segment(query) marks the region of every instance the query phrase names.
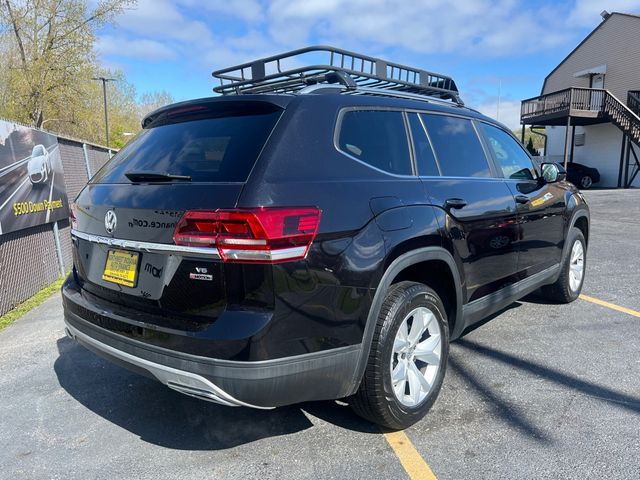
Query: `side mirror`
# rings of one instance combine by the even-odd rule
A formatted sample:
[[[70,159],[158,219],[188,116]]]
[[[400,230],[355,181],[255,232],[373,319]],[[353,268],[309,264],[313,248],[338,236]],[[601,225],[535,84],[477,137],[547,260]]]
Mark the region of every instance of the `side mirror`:
[[[562,181],[566,179],[566,172],[564,168],[560,164],[556,163],[543,163],[541,166],[542,176],[547,183],[554,183]]]

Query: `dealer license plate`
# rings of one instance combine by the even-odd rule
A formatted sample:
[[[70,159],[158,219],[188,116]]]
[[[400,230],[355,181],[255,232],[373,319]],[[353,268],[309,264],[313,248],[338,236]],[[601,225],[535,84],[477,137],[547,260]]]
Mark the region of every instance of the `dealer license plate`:
[[[135,287],[137,276],[139,253],[120,250],[109,250],[102,278],[103,280],[130,287]]]

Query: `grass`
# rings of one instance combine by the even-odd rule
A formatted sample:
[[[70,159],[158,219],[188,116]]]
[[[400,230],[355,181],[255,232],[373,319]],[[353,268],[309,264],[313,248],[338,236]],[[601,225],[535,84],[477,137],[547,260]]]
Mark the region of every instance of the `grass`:
[[[0,331],[28,312],[42,303],[59,290],[64,282],[64,278],[60,278],[48,286],[44,288],[28,299],[0,317]]]

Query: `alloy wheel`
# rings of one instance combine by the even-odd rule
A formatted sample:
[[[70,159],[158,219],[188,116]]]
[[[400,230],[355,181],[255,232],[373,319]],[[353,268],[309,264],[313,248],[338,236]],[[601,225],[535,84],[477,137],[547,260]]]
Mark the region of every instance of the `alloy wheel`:
[[[418,307],[409,313],[403,320],[396,334],[391,359],[391,380],[394,393],[398,401],[405,406],[414,407],[424,401],[433,386],[439,370],[442,350],[441,329],[435,314],[428,307]]]
[[[569,271],[569,285],[572,291],[577,292],[582,282],[584,271],[584,248],[582,244],[579,240],[576,240],[572,246]]]

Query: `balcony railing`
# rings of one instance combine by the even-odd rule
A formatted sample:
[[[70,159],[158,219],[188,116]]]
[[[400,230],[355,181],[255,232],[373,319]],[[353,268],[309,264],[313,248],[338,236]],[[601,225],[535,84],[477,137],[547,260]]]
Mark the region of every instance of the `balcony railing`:
[[[640,145],[640,91],[629,91],[626,105],[612,93],[603,89],[591,89],[574,87],[522,101],[521,110],[521,124],[560,125],[566,123],[565,152],[568,152],[569,126],[582,125],[610,122],[623,132],[618,185],[628,188],[640,172],[640,160],[631,144]],[[636,161],[632,162],[631,153]]]
[[[544,95],[524,100],[521,106],[521,119],[522,123],[535,123],[536,121],[559,117],[575,116],[592,118],[604,116],[604,107],[606,94],[606,90],[602,89],[594,89],[574,87]]]

